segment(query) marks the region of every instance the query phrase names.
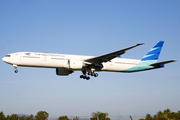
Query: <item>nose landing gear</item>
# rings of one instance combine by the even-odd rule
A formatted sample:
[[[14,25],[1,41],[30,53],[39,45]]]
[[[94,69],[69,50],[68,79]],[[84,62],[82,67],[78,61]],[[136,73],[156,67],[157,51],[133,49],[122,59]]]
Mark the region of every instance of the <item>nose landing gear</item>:
[[[17,66],[18,65],[13,65],[13,66],[15,69],[15,73],[18,73]]]
[[[15,73],[18,73],[18,70],[15,70]]]

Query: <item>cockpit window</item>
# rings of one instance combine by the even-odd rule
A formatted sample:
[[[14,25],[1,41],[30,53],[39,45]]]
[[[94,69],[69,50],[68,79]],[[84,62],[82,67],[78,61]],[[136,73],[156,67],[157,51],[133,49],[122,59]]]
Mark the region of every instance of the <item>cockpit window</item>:
[[[6,57],[11,57],[11,55],[6,55]]]

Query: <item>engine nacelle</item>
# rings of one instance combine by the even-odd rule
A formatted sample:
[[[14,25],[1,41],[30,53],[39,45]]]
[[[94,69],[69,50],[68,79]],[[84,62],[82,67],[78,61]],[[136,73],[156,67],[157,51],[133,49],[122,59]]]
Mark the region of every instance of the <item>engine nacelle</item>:
[[[56,68],[56,74],[62,76],[67,76],[72,73],[74,72],[71,70],[64,69],[60,68]]]
[[[77,70],[81,70],[83,66],[83,62],[80,60],[70,60],[69,63],[69,68],[72,69]]]

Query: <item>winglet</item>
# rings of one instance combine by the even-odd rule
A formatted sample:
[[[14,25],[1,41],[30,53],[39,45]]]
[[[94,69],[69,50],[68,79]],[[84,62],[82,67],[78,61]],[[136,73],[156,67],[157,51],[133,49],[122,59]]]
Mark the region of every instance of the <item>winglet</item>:
[[[137,46],[145,44],[146,43],[138,43]]]

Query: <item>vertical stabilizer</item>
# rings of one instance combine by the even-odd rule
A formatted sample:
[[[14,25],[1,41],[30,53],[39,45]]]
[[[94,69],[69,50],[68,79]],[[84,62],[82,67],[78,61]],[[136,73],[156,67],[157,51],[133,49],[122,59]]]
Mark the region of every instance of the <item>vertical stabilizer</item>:
[[[163,45],[164,43],[164,41],[159,41],[145,56],[141,59],[141,63],[145,63],[148,64],[146,63],[151,64],[157,62],[158,59]]]

